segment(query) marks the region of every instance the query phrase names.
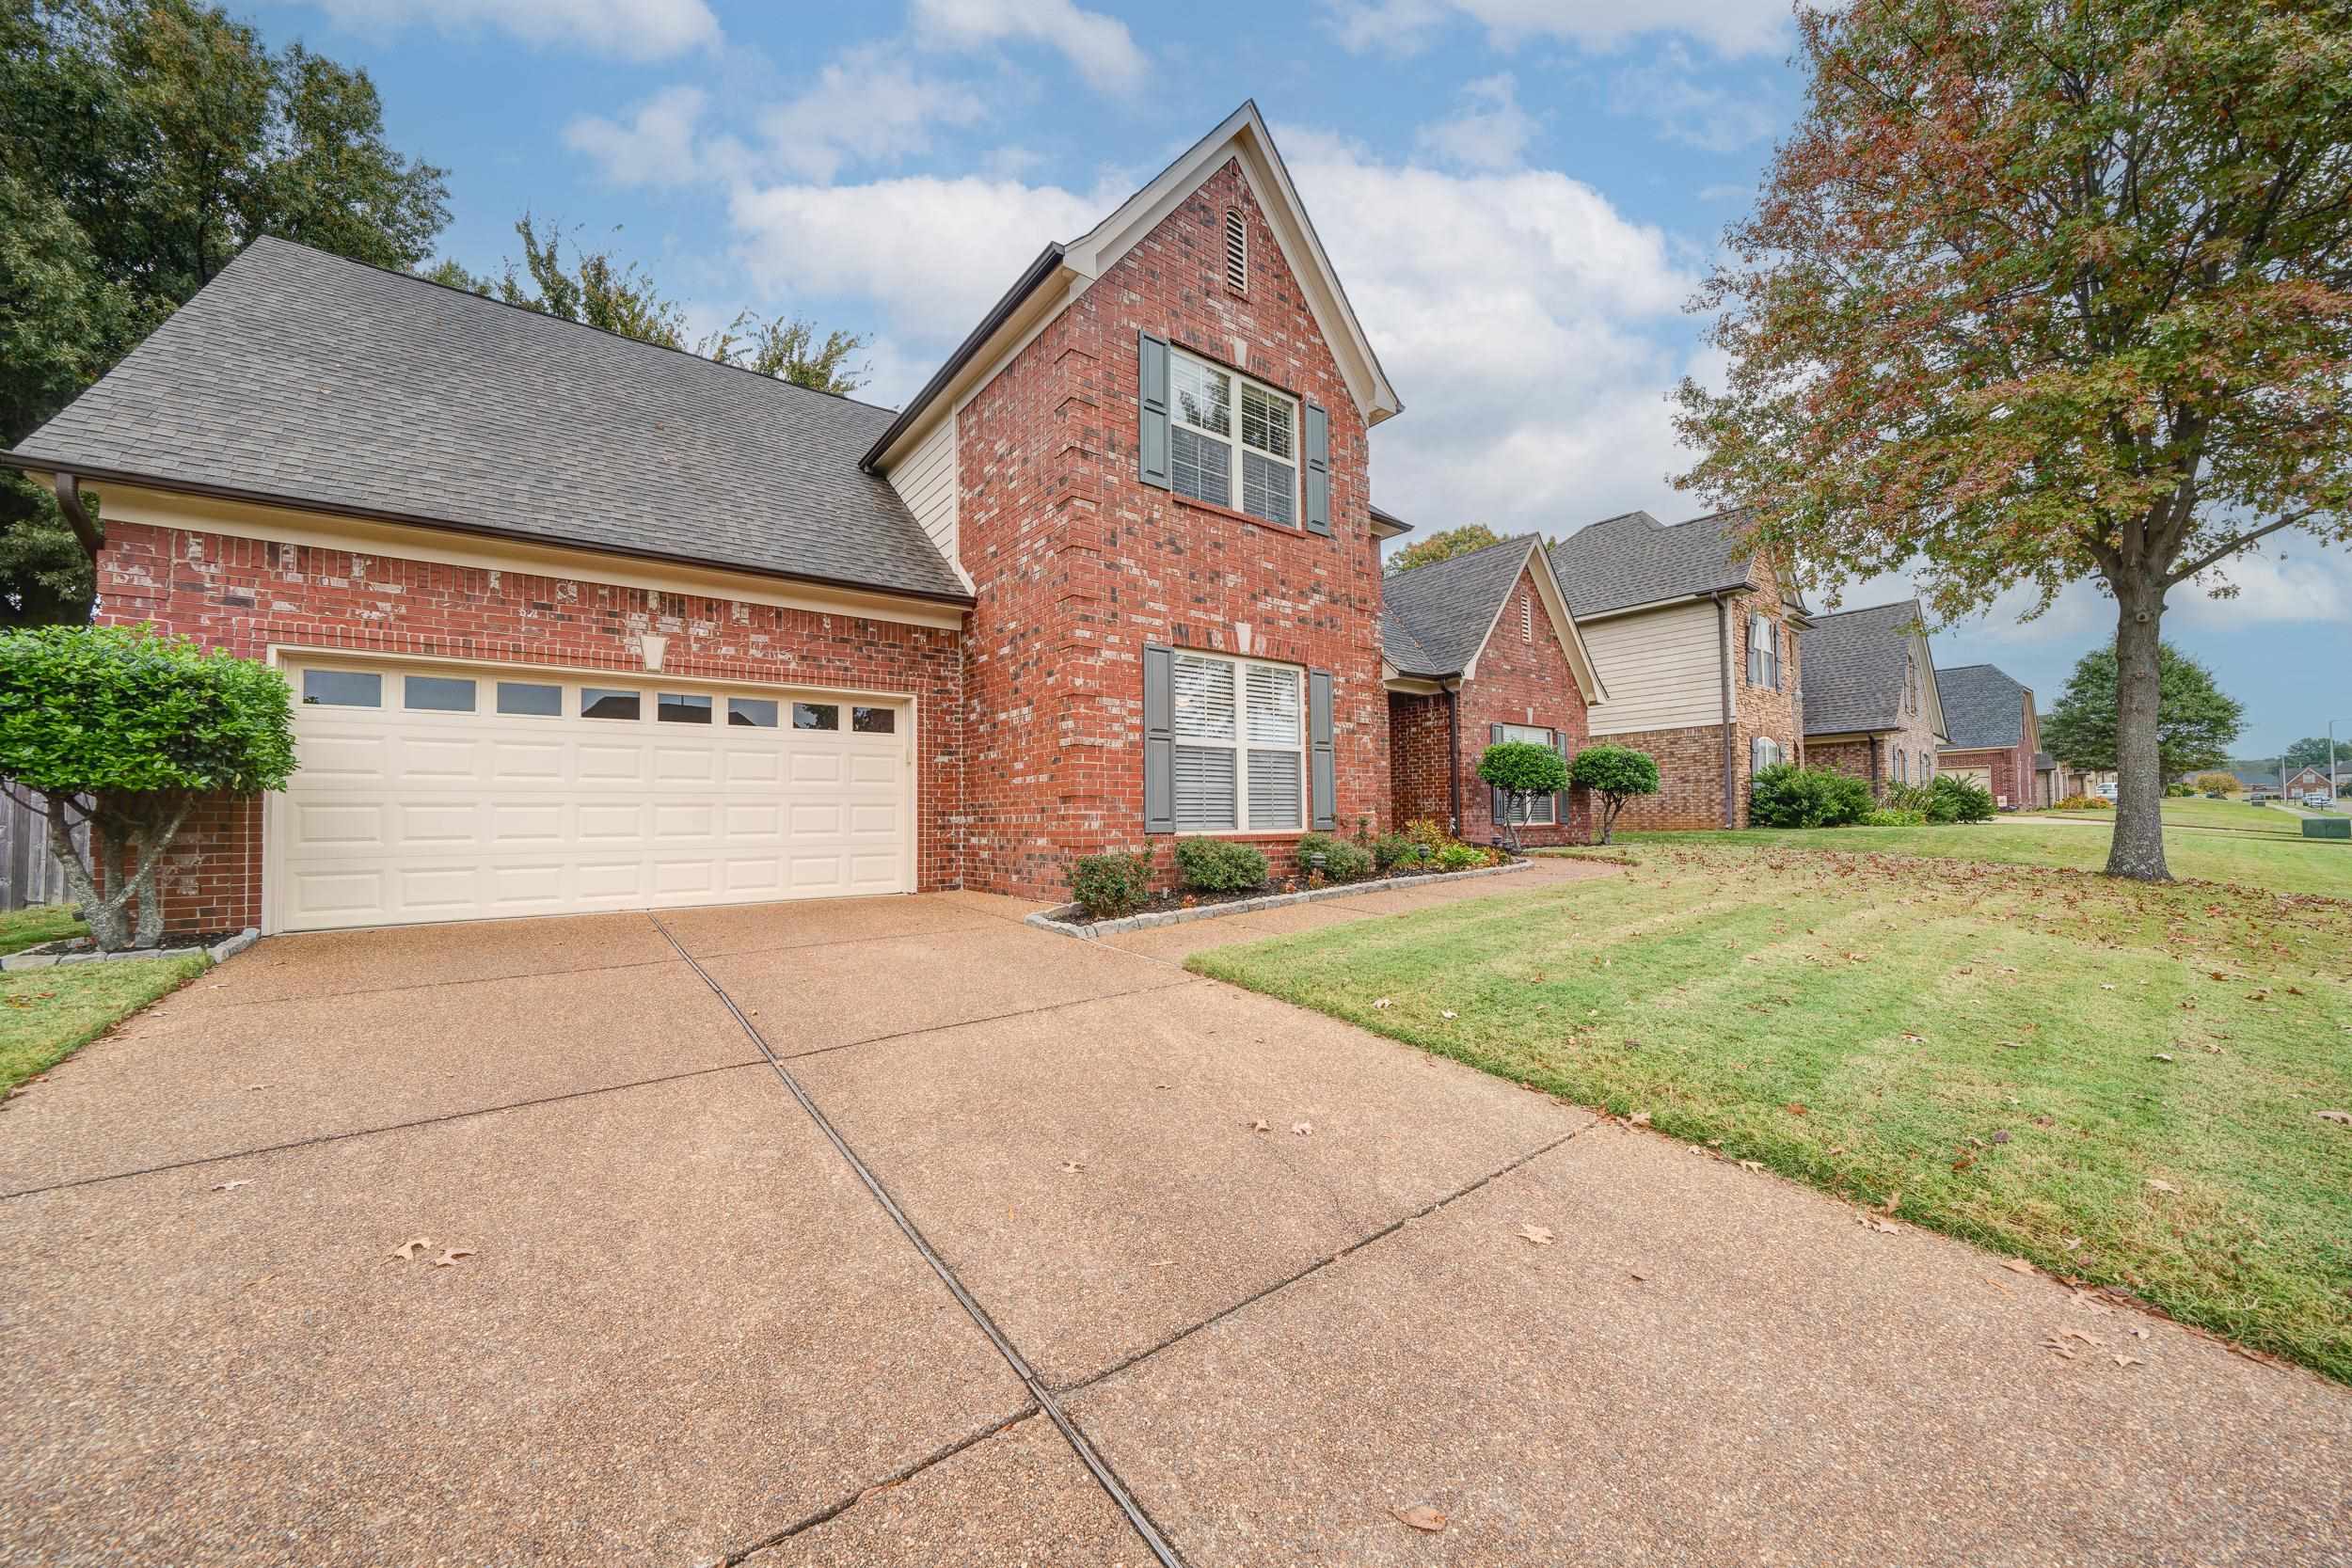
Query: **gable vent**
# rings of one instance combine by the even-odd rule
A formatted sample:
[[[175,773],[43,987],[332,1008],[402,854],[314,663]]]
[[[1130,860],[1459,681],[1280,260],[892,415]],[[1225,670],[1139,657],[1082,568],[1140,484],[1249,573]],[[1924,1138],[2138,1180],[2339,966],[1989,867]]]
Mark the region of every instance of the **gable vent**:
[[[1521,599],[1522,641],[1532,642],[1532,597],[1523,594]]]
[[[1238,209],[1228,209],[1225,222],[1225,250],[1226,282],[1229,289],[1235,293],[1246,294],[1248,272],[1248,235],[1246,219]]]

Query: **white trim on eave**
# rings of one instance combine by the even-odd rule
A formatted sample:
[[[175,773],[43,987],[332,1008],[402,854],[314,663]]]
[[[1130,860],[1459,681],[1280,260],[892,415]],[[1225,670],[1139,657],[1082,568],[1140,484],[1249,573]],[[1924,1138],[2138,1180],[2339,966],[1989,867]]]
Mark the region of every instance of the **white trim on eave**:
[[[1530,573],[1524,560],[1511,580],[1515,584],[1520,572],[1529,574],[1534,579],[1588,708],[1608,700],[1606,691],[1551,569],[1539,535],[1529,541],[1529,552],[1542,559],[1543,569]],[[1463,665],[1462,679],[1474,680],[1477,665],[1512,599],[1506,590],[1473,656]]]

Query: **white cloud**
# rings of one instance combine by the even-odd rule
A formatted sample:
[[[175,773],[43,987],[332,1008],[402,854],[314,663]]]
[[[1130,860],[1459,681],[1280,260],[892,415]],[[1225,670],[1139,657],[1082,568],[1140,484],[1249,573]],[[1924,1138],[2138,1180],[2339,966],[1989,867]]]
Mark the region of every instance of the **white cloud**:
[[[644,60],[665,58],[719,42],[722,30],[705,0],[316,0],[322,9],[336,22],[360,31],[386,31],[415,24],[455,32],[484,29],[501,31],[534,44],[568,43],[594,52]]]
[[[1651,119],[1665,137],[1709,151],[1731,152],[1768,139],[1781,124],[1781,114],[1769,100],[1709,86],[1699,80],[1694,63],[1687,48],[1677,42],[1666,45],[1654,59],[1620,68],[1611,77],[1609,102],[1611,113]]]
[[[1423,127],[1418,137],[1419,145],[1425,150],[1454,163],[1479,169],[1502,169],[1517,166],[1538,128],[1537,120],[1517,103],[1515,78],[1507,72],[1469,82],[1464,88],[1465,107],[1454,118]]]
[[[841,186],[801,182],[738,186],[730,200],[730,215],[739,234],[739,259],[755,280],[773,295],[810,294],[871,300],[881,308],[882,330],[912,344],[950,344],[970,328],[1047,242],[1085,232],[1118,198],[967,175],[960,178],[907,177]],[[907,390],[884,386],[878,356],[876,395]]]
[[[988,109],[979,95],[961,86],[918,75],[907,62],[876,46],[854,49],[824,67],[808,91],[789,103],[762,112],[758,120],[771,161],[786,171],[829,182],[847,162],[876,163],[929,151],[932,125],[964,126],[977,122]]]
[[[565,146],[596,159],[608,180],[622,186],[675,184],[694,178],[705,161],[697,148],[696,131],[707,103],[705,93],[696,87],[682,86],[667,88],[638,105],[626,124],[596,116],[578,117],[564,129]]]
[[[1501,531],[1561,533],[1614,512],[1643,506],[1671,516],[1701,508],[1675,495],[1663,476],[1688,464],[1672,432],[1666,395],[1681,372],[1701,366],[1668,339],[1696,278],[1678,268],[1662,231],[1629,221],[1595,189],[1554,170],[1458,174],[1382,161],[1351,143],[1312,132],[1279,131],[1287,162],[1355,307],[1407,411],[1375,436],[1374,487],[1380,501],[1426,530],[1480,520]]]
[[[935,47],[955,48],[1011,40],[1041,44],[1057,50],[1097,89],[1128,87],[1142,79],[1147,62],[1125,24],[1113,17],[1081,8],[1070,0],[914,0],[911,18],[917,40]]]
[[[1608,49],[1648,35],[1677,34],[1695,39],[1725,54],[1742,55],[1772,50],[1784,42],[1790,10],[1785,0],[1325,0],[1329,22],[1344,47],[1354,50],[1375,48],[1406,55],[1426,47],[1446,24],[1461,17],[1485,27],[1494,45],[1507,49],[1533,39],[1548,39]]]

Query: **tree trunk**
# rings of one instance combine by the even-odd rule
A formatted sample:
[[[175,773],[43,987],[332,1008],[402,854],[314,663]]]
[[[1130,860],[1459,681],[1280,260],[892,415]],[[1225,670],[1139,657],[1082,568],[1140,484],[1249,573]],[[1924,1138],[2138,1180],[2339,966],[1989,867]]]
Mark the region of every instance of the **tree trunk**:
[[[2118,604],[2116,767],[2118,777],[2117,811],[2106,871],[2110,876],[2146,881],[2170,881],[2162,835],[2163,780],[2159,754],[2160,634],[2165,591],[2161,581],[2113,581]]]
[[[49,808],[45,814],[51,847],[97,948],[109,952],[158,945],[163,933],[163,899],[157,884],[165,855],[192,808],[193,798],[181,798],[134,819],[126,831],[118,831],[121,819],[116,812],[101,809],[89,818],[88,861],[73,844],[66,820],[67,800],[45,796]],[[97,868],[103,867],[112,888],[110,893],[100,892]],[[133,860],[128,876],[123,868],[126,846]]]

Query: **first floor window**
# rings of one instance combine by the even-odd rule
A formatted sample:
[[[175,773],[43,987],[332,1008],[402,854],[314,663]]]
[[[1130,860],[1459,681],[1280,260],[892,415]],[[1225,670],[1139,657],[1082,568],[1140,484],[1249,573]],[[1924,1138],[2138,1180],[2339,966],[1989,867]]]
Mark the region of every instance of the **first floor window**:
[[[1751,767],[1752,772],[1775,765],[1783,760],[1782,750],[1776,741],[1769,737],[1758,736],[1751,740]]]
[[[1518,797],[1506,800],[1505,815],[1510,823],[1519,825],[1554,825],[1556,813],[1556,798],[1549,793],[1530,798]],[[1529,742],[1549,747],[1552,744],[1550,733],[1544,728],[1523,725],[1503,724],[1499,726],[1501,740]]]
[[[1175,829],[1181,832],[1293,831],[1303,827],[1305,772],[1302,674],[1296,668],[1180,651],[1172,658]]]

